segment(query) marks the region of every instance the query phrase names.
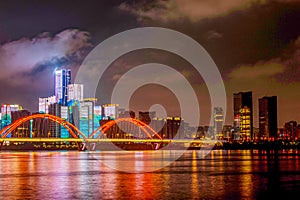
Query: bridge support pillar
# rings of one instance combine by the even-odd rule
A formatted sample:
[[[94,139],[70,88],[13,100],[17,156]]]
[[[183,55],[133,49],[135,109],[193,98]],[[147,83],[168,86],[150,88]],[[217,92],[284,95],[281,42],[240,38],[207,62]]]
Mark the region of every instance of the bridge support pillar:
[[[86,144],[85,143],[77,142],[78,150],[79,151],[85,151],[86,149]]]
[[[0,143],[0,151],[1,151],[4,141],[3,141],[1,142]]]
[[[83,144],[85,144],[85,149],[89,151],[95,151],[96,145],[96,143],[92,142],[94,143],[88,142]]]

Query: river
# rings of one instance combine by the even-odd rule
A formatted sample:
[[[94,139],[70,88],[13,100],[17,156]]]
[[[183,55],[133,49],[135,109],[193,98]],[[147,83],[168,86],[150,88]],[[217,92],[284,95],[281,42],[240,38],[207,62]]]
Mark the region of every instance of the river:
[[[300,150],[269,151],[247,150],[215,150],[208,152],[203,157],[203,152],[196,150],[188,150],[175,161],[169,160],[165,155],[163,160],[151,157],[147,151],[131,152],[78,152],[74,151],[58,152],[14,152],[4,151],[0,152],[0,199],[6,199],[263,199],[282,196],[286,198],[300,193]],[[159,163],[161,167],[154,170],[153,166],[158,167],[155,163]],[[129,170],[138,173],[128,173]],[[117,170],[112,168],[123,169],[125,170]]]

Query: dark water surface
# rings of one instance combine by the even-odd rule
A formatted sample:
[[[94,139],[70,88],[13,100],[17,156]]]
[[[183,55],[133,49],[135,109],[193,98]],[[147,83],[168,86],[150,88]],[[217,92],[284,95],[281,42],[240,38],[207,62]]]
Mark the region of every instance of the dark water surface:
[[[295,199],[300,198],[300,150],[288,150],[276,152],[272,151],[242,150],[215,150],[210,152],[203,158],[200,151],[194,151],[190,150],[183,154],[178,160],[163,168],[152,172],[142,173],[128,173],[112,169],[102,161],[108,160],[113,163],[120,158],[124,161],[118,164],[139,169],[147,168],[156,161],[144,160],[148,152],[129,152],[120,154],[120,152],[96,152],[92,154],[87,152],[0,152],[0,199],[7,199],[268,199],[272,198],[277,199],[292,199],[292,195],[296,195]],[[135,164],[128,166],[129,162]]]

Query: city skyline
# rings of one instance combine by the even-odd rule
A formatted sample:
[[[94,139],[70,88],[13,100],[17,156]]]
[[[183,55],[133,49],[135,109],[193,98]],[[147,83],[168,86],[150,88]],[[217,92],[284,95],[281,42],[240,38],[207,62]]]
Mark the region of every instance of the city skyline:
[[[232,125],[233,129],[237,132],[236,138],[237,140],[240,136],[247,138],[254,138],[253,128],[259,128],[259,135],[271,137],[277,137],[277,129],[284,127],[287,122],[282,126],[278,126],[277,111],[277,96],[268,97],[266,96],[258,99],[259,103],[260,104],[262,100],[271,100],[276,97],[276,100],[271,107],[265,108],[267,111],[264,117],[271,118],[270,122],[267,126],[272,128],[272,134],[261,128],[261,111],[262,109],[259,104],[259,117],[260,125],[257,127],[253,127],[253,106],[252,91],[245,92],[233,93],[234,110],[233,123],[231,124],[224,124],[224,115],[222,107],[214,107],[214,119],[213,124],[210,124],[213,130],[213,134],[217,135],[223,132],[223,126]],[[56,104],[62,105],[61,111],[52,111],[52,114],[61,116],[64,119],[69,121],[68,112],[69,109],[67,107],[76,105],[77,103],[74,104],[74,101],[82,102],[83,106],[84,106],[86,100],[91,101],[91,98],[84,97],[83,92],[84,84],[75,84],[71,81],[72,73],[70,69],[61,68],[63,69],[55,69],[54,75],[55,85],[55,94],[48,97],[39,98],[38,112],[48,114],[53,107],[56,109]],[[95,108],[101,106],[100,115],[105,118],[109,116],[112,119],[116,119],[120,112],[122,116],[124,112],[127,112],[128,117],[131,111],[135,117],[135,113],[139,113],[139,119],[143,121],[144,117],[140,117],[140,113],[147,113],[149,119],[147,123],[148,125],[152,119],[156,118],[156,112],[143,111],[139,110],[135,111],[124,108],[118,108],[119,104],[97,104],[97,99],[93,99],[94,102],[91,106]],[[250,121],[245,125],[242,124],[249,114],[250,117]],[[249,108],[249,113],[243,117],[243,113]],[[200,124],[195,127],[208,126],[209,124]],[[166,120],[170,117],[180,117],[178,116],[167,116],[162,120]],[[94,111],[91,113],[99,113],[99,111]],[[75,123],[78,127],[81,123]],[[110,107],[114,107],[112,112]],[[36,112],[29,111],[32,113],[38,113]],[[267,115],[269,111],[271,115]],[[98,128],[96,124],[94,128]],[[88,110],[92,109],[87,107]],[[246,131],[242,129],[248,129]]]
[[[49,97],[39,97],[39,103],[36,110],[30,110],[25,107],[21,104],[17,103],[12,104],[8,103],[2,103],[2,105],[21,105],[22,109],[27,110],[32,113],[42,112],[43,113],[48,113],[48,106],[55,103],[59,103],[63,106],[67,106],[68,102],[74,100],[78,101],[82,101],[92,99],[89,97],[85,97],[83,94],[83,84],[74,84],[71,80],[71,70],[66,68],[62,68],[54,70],[54,82],[55,82],[53,92]],[[292,119],[284,122],[282,125],[278,124],[277,114],[277,106],[278,108],[277,100],[277,96],[263,96],[253,100],[252,95],[253,91],[239,91],[231,95],[235,106],[236,98],[246,98],[246,103],[241,103],[245,100],[241,100],[237,104],[237,108],[234,107],[232,119],[232,123],[224,123],[224,120],[222,120],[223,125],[231,125],[234,127],[238,126],[235,124],[236,114],[240,113],[239,109],[243,108],[244,104],[250,108],[251,117],[251,121],[250,123],[252,127],[249,129],[251,132],[249,136],[253,137],[253,128],[260,128],[260,126],[253,126],[253,119],[258,118],[256,119],[260,120],[260,112],[257,116],[253,116],[253,103],[257,100],[260,104],[260,101],[264,99],[268,99],[274,97],[276,98],[276,104],[274,104],[272,108],[276,108],[276,111],[271,112],[274,114],[276,113],[276,127],[280,128],[284,127],[285,123],[292,121],[297,121],[296,119]],[[131,110],[127,108],[121,108],[135,113],[144,112],[148,112],[148,110]],[[107,104],[109,106],[114,104],[103,103],[99,105],[99,103],[94,106],[103,106],[104,109]],[[214,107],[213,110],[215,111],[220,108],[223,116],[223,111],[221,107]],[[214,126],[214,124],[199,124],[199,126],[207,126],[209,125]],[[72,91],[71,96],[67,94],[70,89]],[[172,116],[168,116],[169,117],[181,117],[177,115]],[[261,106],[259,105],[257,109],[259,111]]]

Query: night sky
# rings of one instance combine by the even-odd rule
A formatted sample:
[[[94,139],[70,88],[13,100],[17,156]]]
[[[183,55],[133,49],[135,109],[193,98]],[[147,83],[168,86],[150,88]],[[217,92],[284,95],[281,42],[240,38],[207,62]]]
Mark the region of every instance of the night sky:
[[[216,63],[222,75],[227,93],[227,110],[226,124],[232,124],[232,94],[241,91],[253,91],[254,115],[254,125],[258,127],[258,97],[278,95],[278,117],[279,127],[283,126],[284,122],[292,120],[300,121],[300,36],[300,2],[296,0],[166,0],[138,0],[132,1],[110,0],[87,1],[69,0],[56,1],[12,0],[8,1],[0,0],[0,103],[21,104],[24,108],[36,113],[38,109],[38,98],[54,95],[54,69],[60,67],[71,68],[74,77],[79,66],[86,56],[94,47],[107,38],[122,31],[134,28],[152,26],[174,29],[190,36],[204,47]],[[207,124],[210,114],[210,102],[206,87],[200,75],[195,75],[192,67],[184,60],[169,53],[156,50],[143,50],[127,54],[116,60],[107,71],[105,81],[110,82],[112,87],[120,76],[131,68],[139,64],[150,62],[164,63],[181,72],[190,82],[198,95],[201,112],[201,124]],[[178,102],[167,100],[175,96],[165,88],[154,85],[141,88],[141,90],[150,91],[144,95],[148,101],[141,102],[138,90],[132,98],[132,109],[141,110],[154,103],[160,103],[165,104],[169,115],[176,115]],[[108,94],[100,94],[99,103],[106,103]]]

